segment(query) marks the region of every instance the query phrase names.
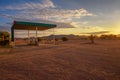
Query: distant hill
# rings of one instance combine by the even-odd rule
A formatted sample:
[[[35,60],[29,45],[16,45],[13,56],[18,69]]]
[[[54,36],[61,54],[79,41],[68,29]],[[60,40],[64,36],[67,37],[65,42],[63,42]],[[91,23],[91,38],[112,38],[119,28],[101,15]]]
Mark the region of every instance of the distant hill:
[[[69,39],[87,39],[89,37],[82,35],[84,36],[75,35],[72,34],[68,35],[55,35],[55,38],[60,39],[63,37],[67,37]],[[49,35],[51,36],[46,36],[44,37],[50,39],[54,38],[54,35]]]

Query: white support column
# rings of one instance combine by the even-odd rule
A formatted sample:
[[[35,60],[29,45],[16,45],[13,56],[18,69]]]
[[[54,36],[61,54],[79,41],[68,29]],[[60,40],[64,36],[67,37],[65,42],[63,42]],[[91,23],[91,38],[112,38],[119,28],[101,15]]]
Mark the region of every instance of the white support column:
[[[37,37],[37,26],[36,28],[36,39]]]
[[[53,36],[54,44],[56,44],[55,35],[55,31],[53,27]]]
[[[30,39],[29,32],[29,28],[28,30],[28,44],[30,43]]]
[[[44,35],[44,30],[43,32],[43,39],[42,43],[45,44]]]
[[[16,43],[15,45],[15,29],[13,29],[14,41],[12,43],[12,47],[15,47]]]
[[[38,30],[37,25],[36,27],[36,43],[38,44],[37,32]]]

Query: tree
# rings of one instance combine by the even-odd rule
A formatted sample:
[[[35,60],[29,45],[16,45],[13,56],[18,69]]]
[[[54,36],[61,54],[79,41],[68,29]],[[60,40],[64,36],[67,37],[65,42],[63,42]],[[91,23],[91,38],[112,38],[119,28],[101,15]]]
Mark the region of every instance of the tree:
[[[64,41],[68,41],[68,38],[66,37],[62,37],[61,40]]]
[[[96,43],[94,41],[95,37],[92,33],[89,37],[89,39],[90,39],[92,44]]]

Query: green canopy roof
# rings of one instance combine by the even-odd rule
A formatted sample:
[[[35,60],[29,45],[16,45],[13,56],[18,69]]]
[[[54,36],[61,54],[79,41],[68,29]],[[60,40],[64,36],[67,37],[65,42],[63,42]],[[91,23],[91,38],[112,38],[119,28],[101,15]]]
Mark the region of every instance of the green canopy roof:
[[[18,21],[14,21],[14,23],[12,27],[13,29],[24,30],[36,30],[36,26],[37,28],[37,30],[44,30],[56,27],[56,25],[54,24],[50,24],[42,23],[28,22]]]

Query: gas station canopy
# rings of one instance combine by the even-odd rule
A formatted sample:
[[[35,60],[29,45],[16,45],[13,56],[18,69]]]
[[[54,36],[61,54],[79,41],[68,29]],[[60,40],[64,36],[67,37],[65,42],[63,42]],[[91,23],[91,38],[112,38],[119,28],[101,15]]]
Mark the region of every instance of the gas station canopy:
[[[55,24],[51,24],[41,23],[27,22],[19,21],[14,21],[14,23],[12,27],[13,28],[19,30],[36,30],[36,26],[37,28],[37,30],[44,30],[56,27],[56,25]]]

